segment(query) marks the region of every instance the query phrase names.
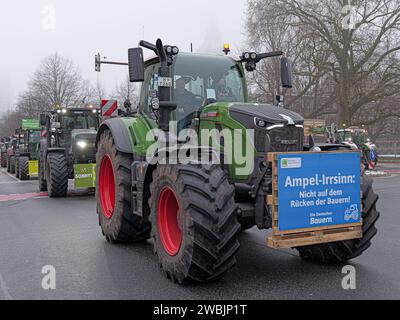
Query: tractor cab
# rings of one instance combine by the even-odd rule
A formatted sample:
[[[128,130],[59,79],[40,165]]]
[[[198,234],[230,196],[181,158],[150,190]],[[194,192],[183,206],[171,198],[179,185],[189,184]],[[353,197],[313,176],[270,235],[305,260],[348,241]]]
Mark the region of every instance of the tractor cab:
[[[171,118],[178,122],[178,131],[189,126],[194,118],[198,114],[207,106],[214,103],[232,103],[234,102],[243,103],[247,101],[247,92],[243,68],[241,64],[229,57],[222,56],[180,53],[174,60],[172,69],[173,74],[170,93],[172,100],[176,102],[177,108],[171,112]],[[140,112],[155,120],[158,118],[159,107],[159,95],[158,88],[160,79],[159,70],[160,64],[158,58],[152,58],[145,62],[145,78],[141,89]]]
[[[70,160],[74,163],[85,162],[89,160],[94,163],[95,159],[95,151],[94,144],[97,131],[99,127],[100,119],[100,110],[91,106],[85,107],[58,108],[47,115],[49,120],[43,119],[43,122],[50,133],[49,141],[51,146],[55,146],[58,148],[65,148],[68,152]]]
[[[40,115],[40,123],[45,129],[45,133],[46,139],[41,141],[39,156],[39,191],[48,191],[50,197],[66,197],[68,189],[68,179],[74,179],[75,189],[93,188],[95,179],[93,172],[96,160],[96,153],[95,142],[100,120],[101,111],[93,106],[90,105],[81,107],[57,108],[50,112]]]

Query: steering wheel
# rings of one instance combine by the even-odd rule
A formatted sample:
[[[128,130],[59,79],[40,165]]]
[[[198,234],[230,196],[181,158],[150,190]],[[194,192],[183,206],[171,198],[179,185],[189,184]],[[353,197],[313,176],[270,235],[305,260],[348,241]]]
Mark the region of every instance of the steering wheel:
[[[192,112],[186,116],[182,119],[178,121],[178,131],[179,131],[184,128],[185,128],[191,124],[193,119],[196,115],[200,115],[204,108],[209,105],[217,102],[217,100],[212,98],[207,98],[206,100],[205,98],[201,106],[196,111]],[[198,96],[202,99],[204,98],[202,96]]]

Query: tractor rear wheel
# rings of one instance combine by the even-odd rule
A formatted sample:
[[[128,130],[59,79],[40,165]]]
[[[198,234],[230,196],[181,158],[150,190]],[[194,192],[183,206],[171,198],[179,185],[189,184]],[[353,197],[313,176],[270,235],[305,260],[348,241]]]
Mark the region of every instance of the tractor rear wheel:
[[[142,241],[150,238],[150,224],[147,219],[137,216],[132,213],[131,202],[132,193],[131,186],[131,166],[133,159],[132,155],[119,152],[116,148],[115,143],[110,131],[106,130],[101,136],[98,145],[98,149],[96,157],[96,188],[97,210],[99,217],[99,222],[103,234],[109,243],[129,243]]]
[[[10,173],[11,170],[10,157],[7,156],[6,161],[7,172]]]
[[[373,190],[372,185],[372,180],[363,172],[361,179],[361,188],[363,196],[362,200],[363,214],[363,237],[359,239],[345,241],[311,246],[297,248],[302,258],[314,262],[326,264],[342,263],[355,258],[359,256],[371,246],[371,239],[377,234],[377,230],[375,224],[379,218],[380,214],[375,207],[379,197]]]
[[[240,229],[240,225],[237,221],[237,208],[234,198],[234,187],[229,184],[227,176],[220,166],[215,165],[206,167],[194,165],[160,165],[153,173],[153,180],[150,187],[151,195],[149,202],[151,210],[150,218],[152,226],[152,236],[155,252],[158,256],[161,267],[167,277],[174,281],[182,284],[194,282],[204,282],[220,278],[236,264],[235,256],[239,248],[238,236]]]
[[[68,163],[65,154],[61,153],[51,153],[47,155],[46,177],[48,193],[49,197],[54,198],[59,198],[67,196],[68,188],[68,176],[69,172],[68,167]]]
[[[11,156],[9,161],[10,163],[10,171],[8,171],[12,174],[15,174],[16,165],[16,161],[15,156]]]
[[[21,157],[19,160],[19,177],[21,181],[24,181],[29,180],[29,158],[27,157]]]
[[[39,168],[38,177],[39,189],[42,193],[43,192],[47,191],[47,184],[45,176],[44,168],[44,164],[43,155],[44,154],[40,153],[39,160]]]

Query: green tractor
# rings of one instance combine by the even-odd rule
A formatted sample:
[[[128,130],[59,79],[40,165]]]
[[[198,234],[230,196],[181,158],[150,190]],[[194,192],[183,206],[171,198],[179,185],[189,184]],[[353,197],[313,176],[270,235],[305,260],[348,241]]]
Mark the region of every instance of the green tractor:
[[[39,155],[39,187],[40,191],[48,191],[49,197],[57,198],[62,197],[66,197],[68,192],[68,180],[73,178],[75,189],[95,188],[95,164],[96,156],[95,143],[96,135],[99,124],[100,110],[91,105],[83,107],[56,108],[55,110],[40,115],[40,125],[45,128],[45,138],[41,140]]]
[[[7,166],[7,150],[9,146],[10,142],[11,139],[8,137],[4,137],[1,139],[0,148],[0,164],[2,168],[6,168]]]
[[[18,145],[23,141],[24,137],[24,135],[20,135],[19,133],[19,129],[16,129],[15,132],[8,145],[6,156],[7,156],[7,172],[13,174],[17,173],[16,172],[16,159],[15,155],[18,148]]]
[[[255,226],[262,230],[273,228],[272,207],[267,200],[273,193],[273,167],[265,158],[269,153],[318,152],[349,150],[347,145],[329,143],[316,145],[310,137],[309,145],[304,145],[304,119],[299,115],[282,107],[281,99],[274,105],[249,103],[244,68],[249,72],[254,71],[261,60],[272,57],[283,56],[282,52],[259,54],[249,52],[236,59],[222,55],[181,54],[176,46],[164,46],[159,38],[155,45],[142,40],[139,47],[128,50],[129,63],[119,63],[129,66],[130,81],[142,83],[139,105],[123,115],[103,121],[97,133],[96,184],[97,212],[102,232],[109,243],[137,242],[151,238],[162,269],[168,278],[179,283],[204,282],[220,278],[235,265],[239,245],[238,236],[240,232]],[[361,178],[363,228],[362,237],[338,242],[327,241],[312,245],[295,247],[303,259],[321,263],[343,262],[361,255],[370,245],[370,241],[376,232],[375,223],[379,216],[376,206],[378,196],[372,191],[372,181],[362,173]],[[181,161],[188,153],[194,152],[208,160],[230,153],[228,144],[251,160],[251,165],[239,160],[227,161],[225,156],[215,162]],[[282,87],[291,88],[291,66],[287,58],[281,57]],[[208,129],[214,132],[242,132],[238,135],[233,134],[230,143],[224,136],[217,142],[213,134],[202,137],[200,132]],[[154,57],[143,62],[143,47],[155,53]],[[187,142],[196,134],[201,135],[200,144],[191,146]],[[101,61],[99,54],[96,58],[96,71],[100,71],[101,63],[119,64],[111,61]],[[249,138],[249,129],[255,135]],[[242,139],[251,143],[240,144]],[[284,165],[297,165],[295,161]]]
[[[362,152],[362,160],[366,170],[375,170],[378,163],[378,151],[376,146],[371,140],[368,134],[368,131],[364,129],[355,127],[349,127],[351,128],[337,130],[336,134],[336,138],[337,142],[347,144],[351,146],[356,147]]]
[[[31,178],[38,177],[38,156],[39,152],[40,142],[42,138],[42,132],[38,120],[34,119],[23,119],[21,128],[19,132],[22,138],[19,143],[16,150],[15,155],[15,171],[16,177],[23,181],[29,180]]]

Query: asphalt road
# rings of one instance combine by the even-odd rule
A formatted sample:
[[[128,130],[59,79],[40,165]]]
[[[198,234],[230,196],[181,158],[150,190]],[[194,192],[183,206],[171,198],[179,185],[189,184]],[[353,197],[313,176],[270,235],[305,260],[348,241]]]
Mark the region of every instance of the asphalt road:
[[[136,245],[109,245],[101,235],[95,211],[95,201],[92,195],[77,195],[64,199],[54,199],[30,194],[37,192],[37,181],[19,182],[5,173],[3,168],[0,173],[0,299],[216,299],[400,299],[400,236],[400,215],[398,203],[400,199],[400,175],[395,174],[389,177],[375,178],[375,189],[380,195],[379,207],[381,218],[378,224],[379,233],[374,239],[372,247],[363,255],[350,263],[356,268],[356,290],[342,290],[342,266],[321,266],[302,261],[294,250],[273,250],[266,247],[267,232],[253,229],[243,233],[240,237],[241,246],[237,266],[221,280],[213,283],[190,286],[180,286],[172,283],[160,273],[156,256],[152,254],[152,242]],[[42,268],[48,265],[54,266],[56,273],[56,290],[46,290],[42,289]],[[391,170],[400,170],[400,165],[391,165]],[[21,194],[31,199],[21,200]]]

